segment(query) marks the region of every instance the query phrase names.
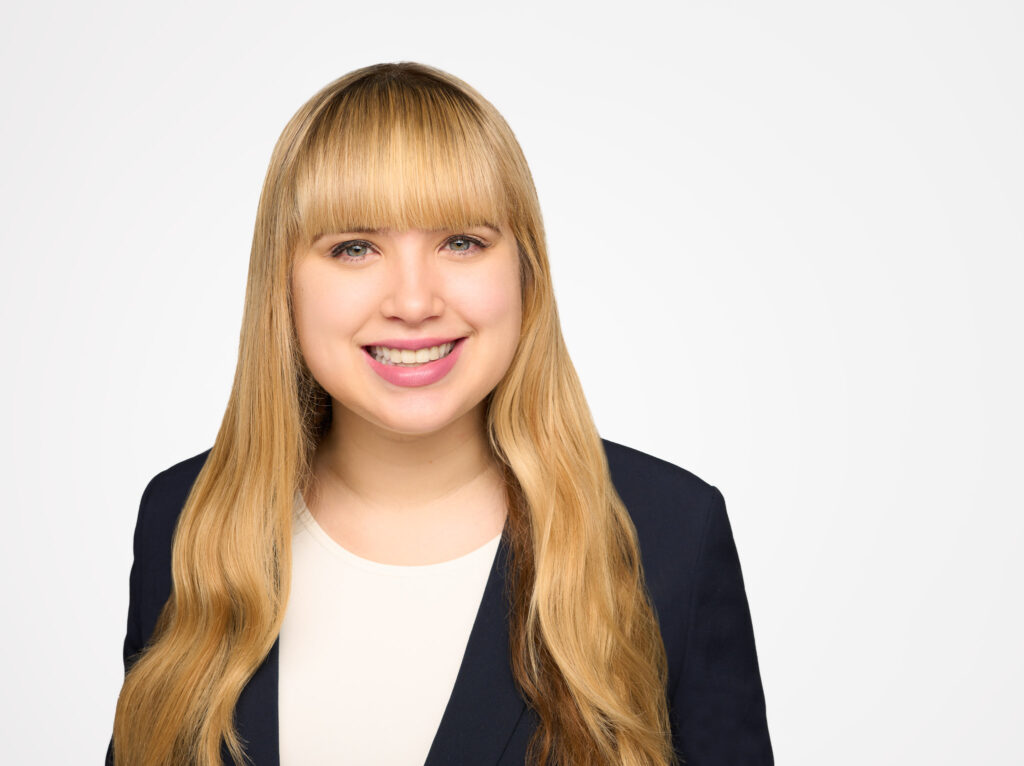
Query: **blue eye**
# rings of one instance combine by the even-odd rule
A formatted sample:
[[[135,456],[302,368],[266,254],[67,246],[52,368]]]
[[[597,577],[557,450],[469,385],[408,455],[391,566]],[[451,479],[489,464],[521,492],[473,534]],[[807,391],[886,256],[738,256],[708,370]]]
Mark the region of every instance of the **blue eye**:
[[[366,259],[366,256],[374,250],[374,246],[370,243],[363,240],[349,240],[339,243],[332,247],[329,252],[331,257],[348,262],[360,262]],[[446,240],[445,245],[451,252],[462,254],[470,254],[489,247],[486,243],[474,237],[463,235],[457,235]]]
[[[459,235],[449,239],[446,244],[450,246],[453,252],[464,253],[472,252],[474,247],[482,249],[488,247],[483,242],[475,238],[463,235]]]
[[[350,240],[335,245],[330,251],[331,256],[348,261],[358,261],[363,259],[370,250],[372,246],[367,242],[358,240]]]

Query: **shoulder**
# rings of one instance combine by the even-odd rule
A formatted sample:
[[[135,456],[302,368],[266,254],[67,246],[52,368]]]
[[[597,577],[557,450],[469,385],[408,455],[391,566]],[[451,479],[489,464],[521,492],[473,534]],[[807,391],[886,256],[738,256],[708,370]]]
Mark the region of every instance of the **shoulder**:
[[[630,514],[639,534],[657,540],[666,535],[677,540],[700,533],[716,510],[724,511],[722,495],[717,488],[685,468],[628,446],[602,439],[613,484]]]
[[[206,451],[179,462],[157,473],[148,483],[141,498],[133,541],[134,561],[131,574],[131,599],[130,610],[137,622],[140,646],[151,634],[161,610],[171,591],[171,564],[172,542],[177,522],[189,493],[210,451]]]
[[[719,538],[730,534],[723,495],[716,487],[684,468],[627,446],[603,440],[613,484],[629,513],[637,533],[645,581],[670,653],[670,673],[673,680],[678,676],[681,653],[689,627],[687,620],[696,591],[702,581],[718,579],[720,574],[707,554]]]
[[[646,579],[654,597],[673,601],[678,598],[686,599],[686,587],[693,581],[703,544],[709,530],[717,530],[728,526],[723,495],[716,487],[684,468],[633,448],[603,439],[613,485],[628,511],[637,533]]]
[[[201,453],[181,461],[161,471],[151,478],[143,492],[138,524],[147,535],[154,535],[163,538],[168,532],[172,533],[185,502],[192,487],[210,452],[210,448]]]

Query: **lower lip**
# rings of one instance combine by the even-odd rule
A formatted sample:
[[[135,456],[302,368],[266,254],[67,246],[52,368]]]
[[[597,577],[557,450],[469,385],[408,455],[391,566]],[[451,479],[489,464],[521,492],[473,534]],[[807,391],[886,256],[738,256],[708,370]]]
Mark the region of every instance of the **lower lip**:
[[[383,378],[392,384],[405,387],[419,387],[429,385],[438,381],[445,377],[455,364],[460,354],[465,338],[462,338],[455,342],[454,348],[447,356],[413,367],[405,367],[398,365],[384,364],[376,360],[366,348],[362,349],[372,369]]]

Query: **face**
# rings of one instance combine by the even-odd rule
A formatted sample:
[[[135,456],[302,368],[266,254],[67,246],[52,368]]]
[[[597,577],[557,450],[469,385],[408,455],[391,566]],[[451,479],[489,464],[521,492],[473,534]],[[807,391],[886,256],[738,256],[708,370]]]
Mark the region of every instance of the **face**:
[[[507,372],[519,340],[522,313],[517,246],[505,223],[497,229],[482,225],[462,230],[357,231],[332,233],[318,238],[310,247],[296,254],[292,277],[293,314],[301,351],[313,375],[333,399],[336,418],[338,406],[384,430],[413,436],[435,432],[472,412]]]

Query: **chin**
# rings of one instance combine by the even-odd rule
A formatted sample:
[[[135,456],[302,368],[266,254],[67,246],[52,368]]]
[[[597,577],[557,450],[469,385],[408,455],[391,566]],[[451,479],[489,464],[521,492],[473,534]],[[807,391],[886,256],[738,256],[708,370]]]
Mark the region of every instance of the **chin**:
[[[383,416],[379,413],[374,419],[379,427],[398,434],[413,436],[427,435],[439,431],[455,420],[454,414],[446,414],[435,409],[416,412],[392,412]]]
[[[411,408],[405,411],[393,411],[387,414],[377,413],[376,423],[381,427],[399,434],[411,436],[423,436],[438,432],[454,424],[471,413],[480,402],[466,404],[462,408],[458,408],[435,404],[431,405],[424,403],[423,407]]]

